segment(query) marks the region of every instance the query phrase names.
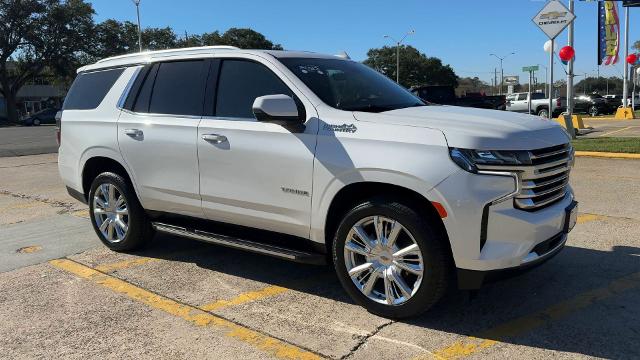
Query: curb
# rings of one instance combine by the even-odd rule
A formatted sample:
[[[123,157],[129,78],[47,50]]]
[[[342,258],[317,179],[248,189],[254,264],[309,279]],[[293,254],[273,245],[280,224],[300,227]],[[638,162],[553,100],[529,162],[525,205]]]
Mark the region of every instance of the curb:
[[[586,157],[607,158],[630,159],[640,159],[640,154],[624,153],[599,152],[590,151],[575,151],[575,155],[581,157]]]

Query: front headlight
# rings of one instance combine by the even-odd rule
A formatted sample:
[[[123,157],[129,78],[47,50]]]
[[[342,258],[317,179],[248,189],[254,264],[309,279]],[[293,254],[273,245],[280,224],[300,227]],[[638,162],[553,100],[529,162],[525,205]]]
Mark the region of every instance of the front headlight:
[[[477,173],[478,169],[477,165],[531,165],[531,160],[528,151],[489,150],[478,150],[455,148],[450,148],[450,157],[458,166],[467,171],[473,173]]]

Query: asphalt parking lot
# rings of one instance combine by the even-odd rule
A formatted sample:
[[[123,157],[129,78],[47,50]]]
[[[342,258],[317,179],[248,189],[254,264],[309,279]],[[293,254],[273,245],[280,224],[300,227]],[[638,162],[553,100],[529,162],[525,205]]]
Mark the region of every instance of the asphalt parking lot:
[[[628,120],[615,120],[604,118],[593,118],[585,117],[583,121],[586,127],[591,127],[595,130],[588,133],[583,137],[640,137],[640,119]]]
[[[55,125],[43,125],[39,126],[19,126],[0,128],[0,157],[6,157],[41,154],[52,153],[57,152],[58,147],[56,142],[55,133]]]
[[[406,321],[392,321],[371,315],[350,301],[329,267],[302,265],[169,236],[157,237],[150,249],[130,254],[110,252],[100,244],[90,226],[85,206],[68,197],[57,175],[56,154],[0,158],[0,357],[15,359],[48,358],[116,358],[315,359],[449,359],[460,358],[525,359],[640,358],[640,212],[640,160],[578,158],[571,180],[580,202],[580,217],[564,251],[545,265],[519,277],[486,286],[473,298],[463,292],[451,294],[428,314]]]

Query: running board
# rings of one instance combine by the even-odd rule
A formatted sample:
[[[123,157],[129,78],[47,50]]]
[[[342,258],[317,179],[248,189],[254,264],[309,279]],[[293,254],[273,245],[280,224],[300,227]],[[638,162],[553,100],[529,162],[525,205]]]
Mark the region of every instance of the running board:
[[[164,233],[188,238],[196,240],[233,248],[270,256],[296,262],[309,264],[320,265],[326,264],[326,254],[309,252],[256,242],[220,234],[216,234],[195,229],[191,230],[184,227],[156,222],[151,224],[156,231]]]

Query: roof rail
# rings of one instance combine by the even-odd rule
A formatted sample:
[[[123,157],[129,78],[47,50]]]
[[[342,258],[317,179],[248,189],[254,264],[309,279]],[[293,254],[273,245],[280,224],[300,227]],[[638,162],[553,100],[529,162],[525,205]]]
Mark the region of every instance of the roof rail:
[[[204,50],[239,50],[239,48],[234,46],[219,45],[217,46],[209,46],[195,47],[181,48],[160,50],[139,52],[121,55],[110,57],[97,61],[97,63],[101,63],[109,61],[122,59],[131,58],[143,55],[149,55],[169,53],[176,52],[195,51]]]

